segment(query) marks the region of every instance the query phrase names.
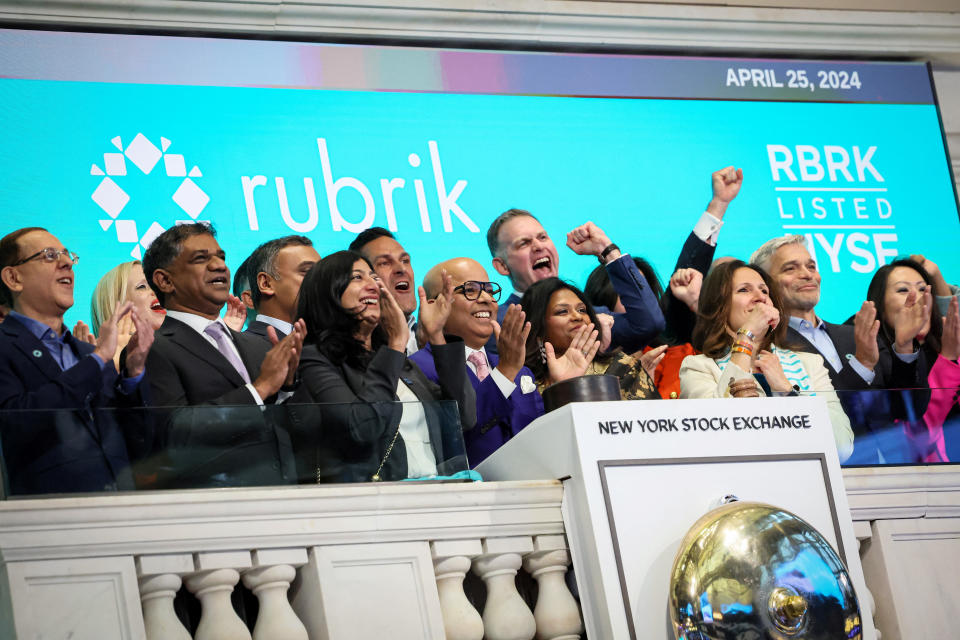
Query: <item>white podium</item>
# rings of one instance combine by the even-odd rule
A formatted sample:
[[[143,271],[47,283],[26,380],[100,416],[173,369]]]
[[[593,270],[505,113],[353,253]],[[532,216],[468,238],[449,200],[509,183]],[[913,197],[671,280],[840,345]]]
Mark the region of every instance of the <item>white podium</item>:
[[[837,455],[824,399],[815,397],[782,398],[573,403],[537,419],[476,468],[486,480],[562,479],[564,484],[563,517],[576,574],[586,630],[590,639],[673,640],[668,627],[667,600],[672,563],[681,540],[696,520],[731,493],[743,500],[765,502],[792,512],[814,526],[832,545],[846,565],[860,600],[864,640],[876,640],[872,619],[863,613],[865,585]]]

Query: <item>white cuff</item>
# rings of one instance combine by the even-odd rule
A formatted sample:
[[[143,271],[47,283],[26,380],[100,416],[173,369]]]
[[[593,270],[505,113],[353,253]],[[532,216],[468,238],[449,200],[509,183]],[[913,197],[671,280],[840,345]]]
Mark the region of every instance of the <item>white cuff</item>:
[[[851,357],[848,361],[850,364],[852,369],[868,384],[872,384],[875,378],[875,372],[870,370],[855,357]]]
[[[723,221],[717,218],[708,212],[704,212],[700,219],[693,228],[693,233],[703,241],[712,246],[716,246],[718,236],[720,229],[723,225]]]
[[[505,399],[510,397],[510,396],[516,388],[516,384],[508,379],[496,367],[491,371],[491,375]]]
[[[893,351],[897,358],[906,363],[912,363],[916,361],[919,355],[919,351],[914,352],[910,354],[902,354],[898,352],[894,349]]]
[[[264,402],[255,388],[252,383],[248,383],[244,386],[249,390],[255,401],[259,406],[263,406]]]

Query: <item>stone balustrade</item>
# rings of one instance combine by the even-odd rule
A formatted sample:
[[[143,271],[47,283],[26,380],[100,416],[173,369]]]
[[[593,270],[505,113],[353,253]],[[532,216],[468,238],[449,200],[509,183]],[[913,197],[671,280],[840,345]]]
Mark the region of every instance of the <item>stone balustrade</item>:
[[[9,587],[0,605],[0,619],[9,619],[10,638],[108,637],[156,640],[292,640],[381,637],[514,640],[579,638],[583,628],[579,609],[564,580],[570,561],[560,511],[562,487],[558,482],[503,483],[413,483],[150,493],[10,501],[0,505],[0,544]],[[173,606],[177,595],[198,600],[200,615],[193,636],[183,625]],[[242,620],[230,598],[241,585],[257,600],[255,619]],[[486,587],[480,612],[464,591],[464,580],[471,570]],[[528,602],[518,592],[515,579],[524,570],[539,586],[535,602]]]

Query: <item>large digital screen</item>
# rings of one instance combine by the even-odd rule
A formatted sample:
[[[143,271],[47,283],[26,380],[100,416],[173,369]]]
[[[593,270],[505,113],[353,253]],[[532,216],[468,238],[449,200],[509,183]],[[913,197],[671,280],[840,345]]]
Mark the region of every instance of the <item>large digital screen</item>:
[[[390,228],[412,256],[418,282],[430,265],[456,255],[476,256],[508,291],[509,283],[492,270],[485,235],[490,221],[512,206],[538,215],[560,250],[560,275],[582,285],[597,261],[562,248],[567,231],[588,220],[599,224],[623,250],[648,259],[666,282],[685,239],[710,200],[710,172],[732,164],[744,170],[744,186],[725,216],[716,254],[747,258],[763,241],[787,233],[805,233],[823,274],[822,318],[839,323],[857,310],[875,269],[899,255],[922,253],[939,265],[951,283],[960,279],[957,206],[928,67],[915,63],[743,59],[467,50],[157,36],[0,30],[0,120],[3,234],[25,225],[44,225],[82,258],[76,269],[76,304],[67,321],[87,320],[90,295],[101,275],[120,262],[140,257],[156,234],[181,220],[210,220],[234,269],[260,242],[293,232],[310,236],[322,255],[345,248],[358,231],[374,225]]]

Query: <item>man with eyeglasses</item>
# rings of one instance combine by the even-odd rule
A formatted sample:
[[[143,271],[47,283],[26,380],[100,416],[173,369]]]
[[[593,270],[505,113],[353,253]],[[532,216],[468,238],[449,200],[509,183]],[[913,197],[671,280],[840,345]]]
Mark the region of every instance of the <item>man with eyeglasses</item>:
[[[477,393],[477,422],[475,427],[463,434],[471,466],[475,466],[543,412],[543,404],[534,382],[533,373],[524,365],[526,342],[530,327],[518,305],[512,305],[504,314],[502,324],[496,322],[501,287],[490,281],[484,267],[473,259],[462,257],[448,260],[433,267],[426,275],[423,285],[428,299],[435,298],[441,290],[444,270],[450,275],[455,286],[452,307],[444,329],[446,335],[459,337],[464,341],[467,358],[468,377]],[[438,379],[429,344],[410,357],[432,381],[437,383]],[[487,353],[484,346],[493,335],[498,347],[498,354]]]
[[[96,346],[75,338],[64,324],[64,313],[74,305],[74,266],[79,258],[44,228],[33,227],[17,230],[0,239],[0,301],[13,309],[0,328],[0,411],[11,411],[1,418],[0,442],[11,494],[25,494],[98,491],[134,488],[130,459],[146,453],[152,444],[152,430],[139,412],[122,416],[101,409],[144,406],[144,372],[146,358],[154,339],[149,319],[139,317],[131,302],[118,304],[112,317],[101,326]],[[112,361],[118,345],[118,320],[129,312],[137,331],[128,344],[125,370],[119,376]]]

